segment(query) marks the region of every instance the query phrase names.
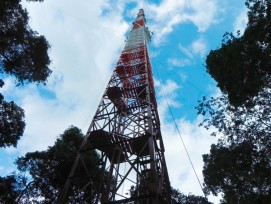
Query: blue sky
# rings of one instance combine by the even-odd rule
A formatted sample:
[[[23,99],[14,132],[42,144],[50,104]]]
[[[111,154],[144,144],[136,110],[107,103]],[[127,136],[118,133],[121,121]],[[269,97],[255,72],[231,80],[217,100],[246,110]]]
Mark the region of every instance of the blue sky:
[[[15,170],[13,164],[14,159],[30,151],[45,150],[49,145],[53,145],[56,137],[72,124],[85,131],[89,124],[123,47],[132,22],[135,18],[139,8],[143,8],[148,21],[147,25],[154,34],[149,49],[155,82],[160,117],[162,124],[162,132],[165,144],[167,164],[172,186],[187,194],[192,193],[198,195],[202,194],[170,115],[164,95],[164,92],[170,105],[187,148],[202,183],[203,180],[201,172],[203,164],[201,155],[209,152],[209,146],[217,140],[209,135],[211,130],[207,131],[197,126],[201,119],[196,113],[195,107],[203,95],[212,96],[219,94],[214,82],[205,71],[205,58],[209,51],[220,47],[221,40],[225,31],[235,32],[239,29],[243,31],[246,21],[246,13],[243,1],[229,0],[225,1],[213,0],[163,0],[159,1],[129,0],[112,1],[100,0],[44,0],[44,3],[27,3],[23,0],[23,5],[28,9],[30,16],[30,23],[32,27],[47,38],[51,45],[50,55],[52,60],[51,68],[53,72],[48,81],[47,86],[31,84],[21,87],[16,87],[13,77],[5,77],[5,86],[1,89],[6,99],[15,100],[25,111],[27,127],[24,135],[18,144],[18,148],[0,149],[0,175],[6,175]],[[218,198],[209,198],[217,203]]]

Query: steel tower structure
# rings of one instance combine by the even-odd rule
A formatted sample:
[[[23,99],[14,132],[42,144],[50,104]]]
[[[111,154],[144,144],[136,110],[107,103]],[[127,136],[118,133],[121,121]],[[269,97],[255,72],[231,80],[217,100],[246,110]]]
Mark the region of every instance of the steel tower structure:
[[[160,123],[157,108],[151,64],[149,59],[147,46],[151,36],[149,30],[145,25],[146,21],[143,9],[140,9],[136,19],[129,34],[124,48],[120,56],[100,103],[77,155],[69,176],[58,200],[59,203],[130,203],[139,204],[144,203],[149,204],[170,203],[170,186],[164,153],[164,147],[160,129]],[[86,159],[95,148],[102,156],[95,166],[88,164]],[[131,189],[130,193],[126,193],[128,189]],[[101,175],[96,172],[103,172]]]

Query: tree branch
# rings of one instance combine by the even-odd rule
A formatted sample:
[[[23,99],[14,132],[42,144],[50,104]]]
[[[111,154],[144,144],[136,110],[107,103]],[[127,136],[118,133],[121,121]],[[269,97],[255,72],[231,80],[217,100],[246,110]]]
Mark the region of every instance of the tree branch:
[[[19,202],[24,194],[24,193],[29,187],[31,185],[36,182],[34,181],[32,181],[28,183],[25,188],[20,194],[19,197],[18,197],[16,202],[19,203]]]

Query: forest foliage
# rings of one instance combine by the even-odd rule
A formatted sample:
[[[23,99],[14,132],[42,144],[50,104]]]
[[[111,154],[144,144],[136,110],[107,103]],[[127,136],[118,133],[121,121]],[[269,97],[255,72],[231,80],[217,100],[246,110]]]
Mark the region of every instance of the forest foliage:
[[[212,145],[209,154],[203,155],[204,166],[203,170],[204,180],[204,189],[207,194],[222,194],[221,203],[271,203],[271,141],[270,137],[271,131],[271,92],[270,88],[271,80],[271,0],[246,0],[245,3],[248,9],[248,24],[243,34],[225,33],[221,48],[211,51],[206,60],[206,70],[215,80],[223,95],[213,98],[203,98],[197,107],[198,113],[204,115],[205,120],[200,124],[206,128],[216,127],[217,131],[211,136],[223,135],[217,144]],[[69,127],[57,140],[54,145],[43,151],[30,152],[16,160],[18,172],[5,177],[0,177],[0,203],[25,203],[29,201],[44,203],[55,203],[58,196],[65,182],[79,146],[82,141],[83,135],[77,127]],[[45,84],[51,73],[49,53],[50,46],[45,37],[40,35],[29,26],[29,19],[27,11],[21,7],[21,0],[2,0],[0,4],[0,70],[1,74],[0,87],[4,86],[3,76],[14,76],[18,87],[28,83],[38,83]],[[6,101],[0,92],[0,147],[16,146],[18,141],[23,134],[25,126],[24,111],[13,101]],[[172,190],[172,203],[210,203],[204,198],[191,195],[185,196],[177,190]],[[88,162],[92,166],[99,158],[98,152],[93,151]],[[97,183],[101,173],[97,170]],[[34,2],[43,0],[27,0]]]
[[[231,33],[226,33],[222,42],[221,48],[211,51],[207,57],[206,62],[206,67],[207,71],[215,80],[222,93],[221,96],[202,99],[197,107],[198,113],[206,117],[200,125],[206,128],[215,127],[217,131],[212,133],[212,136],[220,135],[219,143],[211,145],[210,153],[203,155],[204,167],[203,171],[205,191],[216,195],[221,193],[222,197],[221,203],[271,203],[271,140],[270,136],[271,132],[271,92],[270,88],[271,66],[271,2],[268,0],[247,0],[246,5],[248,9],[248,23],[243,35],[239,35],[235,36]]]
[[[0,203],[25,203],[29,202],[38,203],[56,203],[59,195],[64,186],[80,146],[83,140],[83,135],[78,127],[71,126],[58,137],[54,145],[49,147],[44,151],[29,152],[24,156],[18,158],[15,163],[17,167],[18,171],[11,175],[4,177],[0,177]],[[85,160],[89,166],[95,166],[101,156],[94,150],[87,154]],[[98,185],[102,173],[100,169],[96,169],[93,174],[95,175],[93,181]],[[86,193],[80,193],[77,195],[88,195],[88,189],[85,189]],[[82,189],[82,186],[75,186],[74,188]],[[77,199],[80,204],[80,197]]]
[[[27,83],[40,83],[44,84],[51,73],[49,66],[50,64],[50,59],[48,54],[50,46],[46,39],[43,35],[39,35],[37,31],[32,30],[29,24],[29,19],[28,12],[22,6],[20,0],[1,0],[0,3],[0,75],[0,88],[4,86],[4,82],[3,78],[7,76],[13,76],[16,80],[17,86],[21,86]],[[25,126],[24,115],[23,109],[16,105],[14,101],[6,101],[0,92],[0,147],[8,147],[12,146],[16,147],[18,141],[23,134]],[[28,0],[32,2],[37,0]]]

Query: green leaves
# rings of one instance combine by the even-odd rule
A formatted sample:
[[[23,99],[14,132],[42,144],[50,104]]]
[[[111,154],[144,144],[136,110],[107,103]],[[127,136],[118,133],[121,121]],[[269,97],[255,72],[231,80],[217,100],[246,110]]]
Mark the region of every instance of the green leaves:
[[[0,73],[14,76],[17,81],[17,85],[22,85],[30,82],[45,83],[51,72],[49,68],[50,60],[48,53],[50,46],[44,36],[39,35],[28,26],[28,14],[26,10],[21,7],[20,0],[7,0],[5,1],[0,1]],[[24,111],[12,101],[10,102],[4,101],[4,97],[0,94],[0,147],[7,147],[12,146],[16,147],[18,141],[22,135],[25,127],[24,116]],[[0,88],[4,85],[3,80],[0,78]]]
[[[8,147],[12,146],[16,147],[17,143],[17,142],[22,135],[25,127],[25,123],[23,119],[24,117],[24,111],[13,102],[14,101],[8,102],[4,101],[4,97],[0,94],[0,147]]]
[[[207,70],[216,81],[223,94],[217,98],[205,99],[199,102],[197,109],[199,114],[205,116],[204,120],[200,125],[206,128],[214,127],[218,130],[211,135],[215,136],[218,135],[222,136],[217,144],[212,146],[209,154],[203,155],[204,164],[204,168],[203,172],[206,192],[216,195],[221,192],[223,197],[222,203],[271,203],[271,179],[270,181],[271,169],[270,161],[271,155],[271,141],[270,137],[271,131],[271,91],[269,87],[271,75],[271,23],[270,12],[271,4],[270,0],[247,0],[245,5],[249,8],[248,17],[249,21],[246,29],[243,35],[236,37],[230,33],[226,33],[220,49],[214,50],[209,53],[206,60]]]
[[[191,194],[187,195],[185,195],[178,190],[173,188],[172,187],[171,194],[172,204],[213,204],[207,200],[208,199],[200,196],[196,196]]]
[[[22,8],[18,1],[0,1],[0,61],[3,67],[2,67],[1,71],[11,75],[15,76],[18,82],[18,85],[22,85],[26,82],[33,82],[44,83],[51,72],[49,68],[50,60],[48,55],[48,51],[50,47],[44,36],[39,36],[37,32],[33,31],[28,24],[28,15],[27,11]]]
[[[60,191],[63,187],[69,174],[71,168],[80,145],[83,139],[83,135],[79,129],[75,127],[71,126],[60,135],[54,145],[55,146],[50,147],[45,151],[39,151],[28,153],[23,157],[21,157],[16,160],[16,164],[21,174],[28,174],[32,177],[29,183],[20,200],[24,202],[29,198],[40,203],[55,203],[59,195]],[[100,158],[96,151],[93,150],[85,155],[85,164],[89,166],[94,168]],[[100,169],[97,168],[93,175],[97,176],[92,180],[96,182],[92,185],[98,185],[99,180],[101,175]],[[88,195],[88,189],[86,189],[86,193],[83,195],[81,191],[78,195],[81,196]],[[75,186],[75,188],[81,189],[81,187]],[[88,178],[87,176],[84,178]]]
[[[271,54],[271,20],[267,14],[267,2],[261,1],[252,1],[247,1],[248,7],[252,9],[248,12],[249,18],[249,22],[242,37],[236,37],[231,33],[225,33],[221,48],[210,52],[206,59],[207,71],[217,82],[217,86],[221,89],[222,92],[228,95],[230,103],[235,106],[238,106],[244,104],[251,105],[252,99],[270,82],[271,68],[270,70],[271,60],[270,56]]]
[[[1,191],[0,198],[0,203],[17,204],[19,200],[19,199],[24,192],[27,187],[25,177],[21,175],[16,175],[14,172],[13,174],[5,177],[0,177],[0,193]]]
[[[211,192],[215,195],[220,192],[224,192],[223,203],[244,203],[249,200],[252,203],[259,203],[259,202],[267,199],[271,199],[270,195],[271,189],[271,183],[270,179],[271,171],[269,163],[269,159],[265,156],[265,152],[257,149],[257,146],[250,142],[243,142],[226,148],[223,143],[220,143],[211,147],[210,154],[203,155],[204,164],[204,168],[203,172],[205,184],[205,188],[207,192]]]
[[[0,193],[1,191],[0,198],[0,203],[7,203],[14,204],[16,203],[16,199],[18,196],[20,192],[16,187],[17,185],[17,181],[15,177],[16,176],[8,176],[6,177],[0,177]]]
[[[214,194],[223,193],[223,198],[222,203],[245,203],[249,200],[252,203],[269,203],[271,199],[270,195],[271,191],[271,184],[270,180],[271,170],[270,160],[271,156],[271,140],[270,136],[271,132],[271,100],[270,96],[271,92],[268,88],[264,88],[254,97],[250,99],[251,101],[250,105],[246,104],[237,106],[231,105],[228,96],[225,94],[216,98],[212,98],[208,100],[204,98],[199,104],[198,108],[198,113],[204,115],[204,121],[200,124],[206,128],[215,127],[217,131],[212,134],[214,136],[218,135],[222,136],[218,144],[212,146],[209,154],[203,155],[204,164],[204,168],[203,172],[206,192],[210,192]]]

